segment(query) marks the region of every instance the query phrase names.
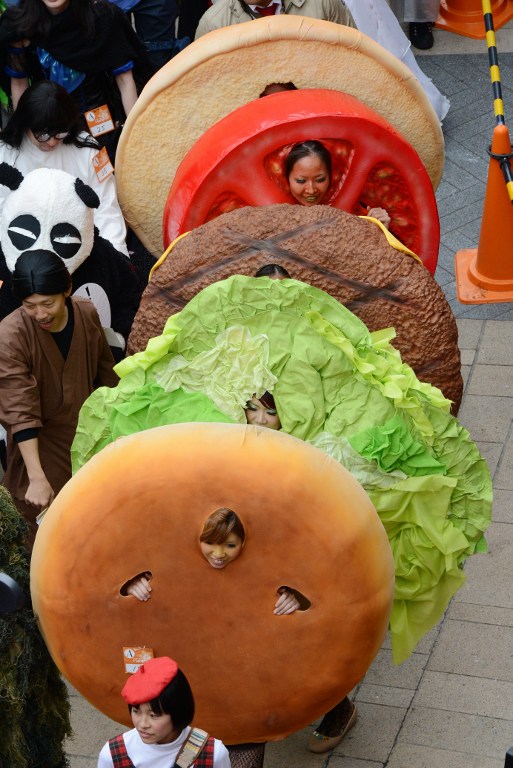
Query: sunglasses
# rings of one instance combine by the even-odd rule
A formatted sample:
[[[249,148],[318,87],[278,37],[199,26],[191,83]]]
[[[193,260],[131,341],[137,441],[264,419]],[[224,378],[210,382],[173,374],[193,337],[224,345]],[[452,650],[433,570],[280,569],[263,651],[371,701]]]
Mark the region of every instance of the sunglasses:
[[[52,133],[44,131],[33,131],[32,133],[37,141],[41,143],[47,142],[50,138],[54,138],[58,140],[64,140],[70,135],[70,131],[58,132],[52,132]]]

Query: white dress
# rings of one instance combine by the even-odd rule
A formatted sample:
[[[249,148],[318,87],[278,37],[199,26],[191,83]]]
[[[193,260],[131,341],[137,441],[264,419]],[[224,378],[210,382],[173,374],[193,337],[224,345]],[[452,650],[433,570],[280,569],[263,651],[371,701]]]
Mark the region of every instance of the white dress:
[[[98,181],[93,165],[93,159],[99,150],[87,146],[78,148],[72,144],[58,143],[52,151],[44,151],[36,147],[26,135],[19,149],[0,142],[0,161],[15,167],[24,175],[39,168],[45,168],[63,170],[79,178],[96,192],[100,200],[100,207],[94,210],[94,222],[102,237],[109,241],[116,249],[128,257],[126,242],[126,225],[118,202],[114,175],[112,174],[102,182]],[[8,188],[0,184],[0,208],[10,192]]]
[[[406,64],[420,82],[441,122],[450,108],[450,102],[438,89],[419,67],[411,50],[411,44],[402,29],[396,17],[385,0],[345,0],[346,5],[352,14],[358,29],[373,39]],[[423,0],[415,3],[409,2],[409,6],[420,5],[433,6],[433,0]],[[434,6],[439,5],[439,0],[434,0]],[[435,13],[435,19],[439,13]]]
[[[390,0],[391,7],[399,18],[407,22],[434,22],[438,17],[440,9],[440,0]]]

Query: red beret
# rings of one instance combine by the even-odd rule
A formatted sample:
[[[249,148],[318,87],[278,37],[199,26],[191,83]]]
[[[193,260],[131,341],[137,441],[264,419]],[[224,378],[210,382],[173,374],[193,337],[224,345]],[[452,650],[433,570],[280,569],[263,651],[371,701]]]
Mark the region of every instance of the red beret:
[[[178,669],[177,663],[169,657],[158,657],[149,660],[139,667],[139,668],[126,682],[121,692],[122,696],[129,705],[136,705],[150,701],[160,695],[164,689],[176,676]]]

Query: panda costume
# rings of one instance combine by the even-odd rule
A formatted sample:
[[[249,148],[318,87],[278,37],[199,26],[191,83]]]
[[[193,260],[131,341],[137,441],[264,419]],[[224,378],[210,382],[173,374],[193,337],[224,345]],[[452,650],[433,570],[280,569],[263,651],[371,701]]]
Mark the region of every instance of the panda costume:
[[[47,250],[59,255],[72,276],[73,295],[90,299],[95,306],[116,359],[121,358],[140,299],[140,289],[135,271],[129,260],[117,251],[111,243],[100,236],[94,226],[93,209],[98,207],[99,199],[94,191],[80,180],[61,170],[41,168],[28,173],[25,177],[15,168],[5,163],[0,163],[0,183],[12,190],[6,199],[0,214],[0,294],[0,321],[20,305],[11,293],[11,277],[19,255],[30,250]]]

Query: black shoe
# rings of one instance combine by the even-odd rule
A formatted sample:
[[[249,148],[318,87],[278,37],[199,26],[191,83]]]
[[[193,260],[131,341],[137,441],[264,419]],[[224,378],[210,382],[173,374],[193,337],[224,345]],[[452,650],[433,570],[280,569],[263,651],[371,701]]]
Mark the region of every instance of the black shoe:
[[[421,50],[427,50],[433,47],[434,39],[431,29],[431,24],[428,22],[411,22],[409,25],[409,38],[413,46]]]

